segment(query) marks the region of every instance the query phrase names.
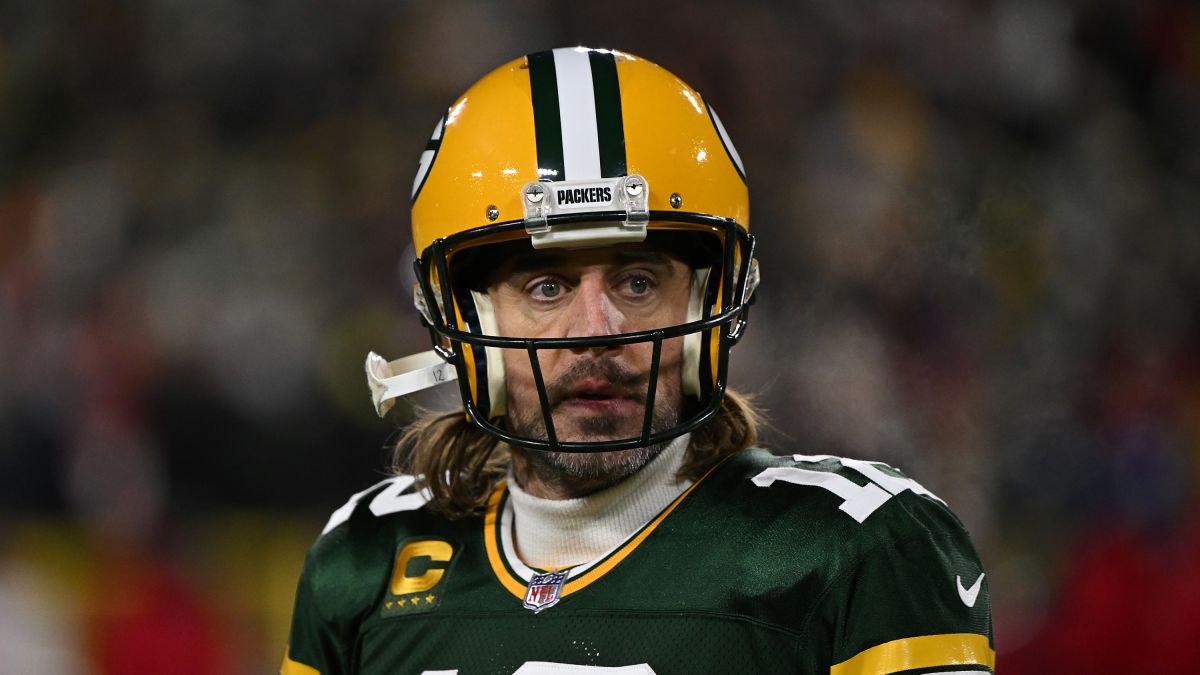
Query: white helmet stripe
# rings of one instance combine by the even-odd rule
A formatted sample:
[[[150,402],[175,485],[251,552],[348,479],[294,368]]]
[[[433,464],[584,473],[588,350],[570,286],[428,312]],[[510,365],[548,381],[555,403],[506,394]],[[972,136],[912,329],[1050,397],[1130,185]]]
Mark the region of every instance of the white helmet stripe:
[[[439,121],[426,148],[422,153],[419,159],[418,169],[414,178],[412,189],[412,198],[414,201],[431,168],[437,152],[440,146],[445,120],[444,115]]]
[[[707,110],[720,137],[722,143],[737,171],[744,181],[745,179],[745,171],[740,157],[729,136],[719,118],[716,112],[711,106],[706,104]]]
[[[601,179],[601,169],[593,82],[588,50],[583,48],[561,48],[553,50],[562,137],[565,180]]]

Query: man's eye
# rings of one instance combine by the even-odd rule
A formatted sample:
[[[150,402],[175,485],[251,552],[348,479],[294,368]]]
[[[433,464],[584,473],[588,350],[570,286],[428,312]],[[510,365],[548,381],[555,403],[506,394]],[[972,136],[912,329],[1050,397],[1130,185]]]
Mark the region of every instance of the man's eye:
[[[630,290],[635,294],[639,295],[647,293],[651,288],[651,282],[647,277],[641,276],[633,276],[628,281]]]
[[[557,281],[545,280],[536,285],[535,290],[535,295],[546,298],[550,298],[557,297],[561,292],[561,286]]]

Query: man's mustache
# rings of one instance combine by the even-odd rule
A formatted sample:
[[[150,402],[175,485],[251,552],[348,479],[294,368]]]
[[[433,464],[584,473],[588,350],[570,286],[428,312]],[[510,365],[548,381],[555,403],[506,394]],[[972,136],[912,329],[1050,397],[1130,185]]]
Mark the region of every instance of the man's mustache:
[[[589,379],[604,380],[611,387],[620,391],[622,395],[638,403],[645,403],[647,391],[648,374],[644,375],[626,368],[611,360],[583,360],[571,365],[564,374],[552,383],[547,383],[547,399],[551,409],[572,396],[572,390],[576,388],[581,381]]]

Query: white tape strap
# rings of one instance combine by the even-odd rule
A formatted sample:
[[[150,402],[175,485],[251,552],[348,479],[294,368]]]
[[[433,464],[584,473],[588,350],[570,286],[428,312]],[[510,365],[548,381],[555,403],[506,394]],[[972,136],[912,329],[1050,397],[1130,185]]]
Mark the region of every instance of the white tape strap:
[[[444,361],[436,352],[430,350],[388,362],[384,358],[373,352],[368,353],[365,368],[375,410],[382,418],[393,405],[393,399],[457,379],[457,371],[452,365]]]

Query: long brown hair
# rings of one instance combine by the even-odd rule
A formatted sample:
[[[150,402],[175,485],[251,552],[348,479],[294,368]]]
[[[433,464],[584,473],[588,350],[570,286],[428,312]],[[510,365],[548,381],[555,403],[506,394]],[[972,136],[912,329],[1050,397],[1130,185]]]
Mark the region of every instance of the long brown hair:
[[[431,493],[430,507],[452,518],[476,515],[484,511],[489,496],[498,482],[506,475],[509,462],[509,447],[504,443],[474,426],[462,411],[431,413],[410,424],[399,437],[392,451],[393,472],[421,477],[421,484]],[[732,390],[726,390],[716,417],[692,433],[687,455],[678,473],[678,479],[695,480],[724,458],[756,443],[761,417],[749,397]]]

